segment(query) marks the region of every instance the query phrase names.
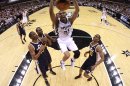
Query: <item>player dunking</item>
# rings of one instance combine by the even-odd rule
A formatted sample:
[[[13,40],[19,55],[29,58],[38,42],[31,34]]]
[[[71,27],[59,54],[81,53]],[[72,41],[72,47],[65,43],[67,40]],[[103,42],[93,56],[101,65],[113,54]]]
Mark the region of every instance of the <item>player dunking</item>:
[[[101,47],[99,43],[101,38],[99,34],[96,34],[93,38],[93,39],[89,46],[90,46],[90,50],[86,52],[85,52],[84,56],[86,57],[88,53],[89,55],[88,59],[86,59],[86,60],[81,67],[79,73],[79,75],[74,78],[77,79],[81,77],[82,75],[83,69],[85,71],[84,74],[85,77],[88,78],[88,81],[92,80],[92,78],[93,77],[89,76],[89,73],[95,69],[100,63],[104,61],[104,54]],[[99,56],[101,58],[99,61]]]
[[[36,31],[39,37],[39,40],[44,43],[50,45],[51,45],[51,41],[54,41],[54,39],[47,34],[43,34],[43,32],[41,28],[39,26],[38,28],[37,26]],[[49,52],[47,48],[48,47],[45,47],[44,52],[45,56],[47,57],[49,61],[49,65],[48,65],[50,70],[50,74],[51,72],[53,75],[57,75],[56,74],[52,69],[52,65],[51,64],[52,60]],[[45,39],[46,37],[46,41]],[[45,43],[45,42],[46,42],[47,43]]]
[[[22,24],[20,19],[18,17],[17,21],[18,19],[18,23],[16,25],[17,31],[20,36],[21,41],[24,45],[24,40],[26,43],[26,38],[25,40],[26,34],[23,24]],[[22,40],[22,35],[24,35],[24,38]]]
[[[74,4],[75,10],[71,18],[67,18],[66,15],[68,14],[64,11],[61,11],[57,14],[59,15],[58,17],[54,14],[53,1],[55,0],[51,0],[50,3],[49,11],[51,20],[55,27],[56,30],[57,28],[58,34],[58,39],[57,39],[59,46],[61,50],[64,55],[60,63],[61,65],[61,67],[64,71],[65,69],[65,61],[70,57],[70,53],[69,53],[68,49],[74,52],[74,56],[75,57],[71,58],[71,66],[74,66],[75,59],[77,59],[80,55],[80,53],[77,46],[73,40],[73,38],[71,37],[73,29],[71,27],[73,23],[77,17],[77,16],[79,12],[79,8],[78,4],[76,0],[73,0]]]

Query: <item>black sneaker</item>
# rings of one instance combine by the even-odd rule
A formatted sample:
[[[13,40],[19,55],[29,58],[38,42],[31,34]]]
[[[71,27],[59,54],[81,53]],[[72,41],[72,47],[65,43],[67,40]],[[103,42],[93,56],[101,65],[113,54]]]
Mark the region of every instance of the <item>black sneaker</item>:
[[[23,44],[24,44],[23,40],[22,43]]]
[[[45,80],[46,86],[50,86],[50,84],[46,78]]]
[[[52,70],[50,70],[50,73],[54,75],[56,75],[56,73]]]
[[[91,81],[92,79],[92,77],[91,77],[87,79],[87,81]]]
[[[45,77],[47,78],[48,76],[46,73]]]
[[[77,79],[81,78],[81,75],[79,75],[74,78]]]
[[[25,37],[23,40],[26,42],[26,41]]]

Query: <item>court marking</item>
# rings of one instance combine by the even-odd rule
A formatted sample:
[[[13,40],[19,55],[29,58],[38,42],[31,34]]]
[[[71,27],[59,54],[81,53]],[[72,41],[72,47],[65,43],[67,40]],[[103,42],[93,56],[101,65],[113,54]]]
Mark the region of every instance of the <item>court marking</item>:
[[[23,55],[22,59],[23,58],[19,64],[14,74],[12,75],[12,78],[10,80],[8,84],[8,86],[11,86],[13,84],[14,85],[14,83],[18,85],[21,86],[22,83],[23,83],[23,80],[24,80],[25,76],[28,71],[29,68],[30,66],[31,60],[28,59],[26,59],[26,55],[27,55],[27,53]],[[28,62],[26,63],[27,69],[22,68],[25,67],[25,62]],[[24,72],[22,73],[22,71]],[[18,78],[18,76],[20,77]],[[28,63],[28,65],[27,64]],[[18,83],[18,82],[20,82]],[[24,65],[24,66],[23,65]],[[23,73],[24,73],[24,74]]]
[[[102,48],[105,49],[106,54],[105,55],[109,54],[108,55],[107,57],[106,55],[107,59],[110,59],[111,61],[111,65],[113,62],[114,65],[113,66],[116,68],[114,69],[117,73],[115,77],[113,75],[115,74],[112,75],[113,72],[112,71],[108,71],[110,69],[107,69],[106,65],[108,65],[107,62],[108,60],[105,61],[104,59],[104,61],[105,65],[104,65],[107,70],[108,74],[107,72],[108,76],[109,75],[110,82],[111,80],[111,85],[114,85],[112,84],[117,85],[113,82],[113,78],[116,78],[117,80],[116,76],[119,77],[118,79],[122,80],[117,84],[120,85],[119,83],[121,83],[121,86],[124,86],[124,81],[123,81],[121,76],[117,68],[117,67],[114,62],[111,58],[109,53],[107,49],[103,43],[102,41]],[[112,65],[110,66],[112,67]]]
[[[109,28],[104,28],[107,29]],[[111,27],[110,29],[112,29]],[[118,32],[118,31],[117,30],[117,32]],[[118,68],[117,67],[117,69],[118,69]]]
[[[126,36],[125,34],[115,31],[114,30],[109,28],[110,29],[106,28],[102,28],[104,27],[90,25],[84,24],[76,24],[74,25],[78,25],[91,26],[96,27],[104,30],[108,30],[119,34],[128,38],[130,38],[130,36]]]
[[[125,50],[122,50],[122,53],[120,53],[126,55],[126,57],[130,56],[130,52],[127,50],[123,51]]]
[[[23,58],[16,69],[15,69],[14,73],[9,81],[8,86],[9,86],[15,75],[15,74],[17,71],[20,65],[25,57],[26,54],[24,54],[22,58]]]
[[[90,73],[91,75],[94,79],[97,85],[98,86],[99,86],[99,84],[97,80],[93,74],[91,73],[93,72]],[[38,80],[42,75],[39,75],[36,79],[33,84],[33,86],[35,86],[35,84],[36,84]],[[52,67],[52,69],[59,67],[62,67],[60,65],[58,66]],[[76,68],[81,68],[78,66],[73,66]],[[72,66],[70,65],[64,65],[67,66]],[[49,83],[48,79],[47,82],[48,83]],[[48,86],[48,84],[45,85]],[[46,84],[46,81],[45,82]]]
[[[90,25],[82,24],[74,24],[77,25],[81,25],[90,26],[97,27],[101,29],[104,29],[104,28],[97,26]],[[81,37],[86,38],[91,38],[89,37],[82,36]],[[114,30],[107,29],[105,28],[105,30],[109,30],[112,31]],[[74,37],[79,37],[81,36],[73,36]],[[48,25],[44,25],[47,26],[48,26]],[[117,33],[119,33],[118,31]],[[51,25],[49,25],[49,26],[50,26]],[[86,31],[85,30],[85,32],[86,32]],[[115,32],[116,32],[116,31],[115,30]],[[67,65],[66,64],[66,66],[67,66]],[[118,71],[118,73],[119,73],[119,72]],[[109,76],[109,78],[110,78],[110,77]]]

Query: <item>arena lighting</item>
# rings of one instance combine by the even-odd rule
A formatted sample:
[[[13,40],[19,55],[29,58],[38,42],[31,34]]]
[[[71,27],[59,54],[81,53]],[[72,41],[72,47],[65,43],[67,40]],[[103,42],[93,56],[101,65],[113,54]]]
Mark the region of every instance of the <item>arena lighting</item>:
[[[106,62],[108,63],[106,64],[111,64],[112,62],[110,58],[108,58]]]
[[[25,70],[27,70],[28,66],[26,65],[21,67]]]
[[[104,54],[106,55],[107,53],[105,49],[103,49]]]
[[[119,86],[124,86],[121,84],[121,83],[117,85]]]
[[[13,86],[20,86],[20,84],[19,83],[15,83],[17,84]]]
[[[15,2],[20,0],[9,0],[9,3]]]
[[[104,49],[105,49],[103,45],[101,43],[101,48]]]
[[[110,56],[107,50],[103,44],[103,42],[101,46],[103,50],[103,51],[105,54],[105,56],[104,63],[107,70],[108,74],[109,75],[112,86],[124,86],[123,82],[120,76],[120,74],[119,74],[117,69],[116,66],[113,61],[117,56],[116,55]]]
[[[102,44],[99,45],[103,48],[105,46]]]
[[[23,79],[23,76],[20,76],[21,79]]]
[[[25,75],[26,71],[24,70],[22,70],[21,73],[23,75]]]
[[[30,60],[26,60],[27,63],[30,63]]]
[[[112,76],[116,76],[118,73],[115,69],[112,73]]]
[[[103,44],[101,44],[102,49],[103,48]]]
[[[115,66],[111,66],[109,70],[112,71],[115,69]]]
[[[102,43],[101,46],[105,55],[107,54],[107,51],[104,45]]]
[[[116,75],[115,79],[115,83],[113,84],[117,84],[121,82],[121,80],[118,75],[117,77]]]
[[[23,79],[19,78],[15,80],[18,82],[16,83],[21,83],[23,81],[21,80]]]
[[[27,57],[24,57],[21,63],[18,67],[18,68],[12,78],[9,84],[9,86],[21,86],[22,81],[25,75],[30,64],[32,60],[31,58],[30,60],[26,58],[29,56],[25,55]]]

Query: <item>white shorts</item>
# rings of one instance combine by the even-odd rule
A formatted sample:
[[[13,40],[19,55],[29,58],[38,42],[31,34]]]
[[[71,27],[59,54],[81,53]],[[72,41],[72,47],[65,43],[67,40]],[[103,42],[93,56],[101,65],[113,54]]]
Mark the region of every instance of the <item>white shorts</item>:
[[[102,20],[106,20],[106,16],[102,16],[101,18]]]
[[[62,52],[63,53],[67,51],[68,51],[68,49],[72,51],[74,51],[78,50],[78,48],[74,41],[73,42],[73,38],[68,38],[65,40],[63,40],[59,38],[57,40],[60,48]]]
[[[22,22],[23,23],[27,23],[28,19],[27,21],[27,17],[23,17]]]

